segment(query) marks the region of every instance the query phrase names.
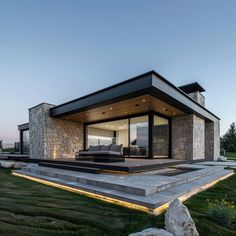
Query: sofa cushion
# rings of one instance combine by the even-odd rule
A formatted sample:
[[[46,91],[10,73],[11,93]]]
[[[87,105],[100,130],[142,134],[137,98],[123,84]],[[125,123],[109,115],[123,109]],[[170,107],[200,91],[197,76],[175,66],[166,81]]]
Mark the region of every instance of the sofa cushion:
[[[100,155],[113,155],[120,156],[121,153],[120,152],[110,151],[82,151],[78,154],[82,156],[87,156],[91,155],[91,156],[95,155],[93,156]]]
[[[111,147],[111,145],[105,145],[101,146],[101,151],[110,151]]]
[[[112,144],[110,150],[112,151],[121,153],[123,145]]]
[[[94,146],[90,145],[88,149],[88,151],[101,151],[101,146]]]

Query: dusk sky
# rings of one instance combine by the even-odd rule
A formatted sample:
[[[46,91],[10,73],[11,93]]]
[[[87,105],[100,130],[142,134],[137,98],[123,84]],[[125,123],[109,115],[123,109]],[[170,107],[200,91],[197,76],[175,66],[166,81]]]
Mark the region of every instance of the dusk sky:
[[[231,123],[236,120],[236,4],[236,0],[178,0],[174,1],[162,0],[142,0],[92,1],[52,0],[24,1],[0,0],[0,7],[0,118],[0,138],[5,143],[14,142],[18,140],[17,124],[28,122],[28,108],[43,102],[59,104],[154,69],[177,86],[197,81],[205,88],[206,104],[207,108],[221,118],[221,135],[225,132]]]

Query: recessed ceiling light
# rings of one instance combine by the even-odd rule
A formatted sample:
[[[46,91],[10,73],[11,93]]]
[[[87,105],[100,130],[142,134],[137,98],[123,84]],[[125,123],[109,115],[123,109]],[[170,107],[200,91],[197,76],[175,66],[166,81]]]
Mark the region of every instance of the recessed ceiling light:
[[[146,101],[146,99],[144,99],[141,101],[145,103]]]
[[[112,106],[111,108],[110,106],[110,110],[113,110]]]
[[[176,115],[175,111],[173,114],[174,115]]]

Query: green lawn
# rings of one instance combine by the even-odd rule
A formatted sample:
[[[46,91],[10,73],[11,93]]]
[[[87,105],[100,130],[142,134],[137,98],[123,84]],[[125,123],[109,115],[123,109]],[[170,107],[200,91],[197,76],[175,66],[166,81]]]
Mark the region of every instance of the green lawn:
[[[0,169],[0,235],[16,236],[27,235],[31,236],[38,235],[47,235],[52,236],[69,235],[127,235],[128,233],[137,231],[150,226],[163,227],[164,216],[153,216],[149,214],[125,208],[93,199],[87,197],[50,187],[37,183],[10,175],[10,170]],[[236,216],[232,225],[229,229],[219,226],[213,223],[207,213],[207,199],[220,199],[225,198],[226,200],[236,202],[236,175],[226,180],[221,182],[212,188],[193,197],[185,203],[190,210],[190,212],[195,221],[200,234],[209,236],[236,235]]]
[[[0,236],[8,235],[11,236],[25,235],[29,236],[40,235],[59,236],[64,235],[68,236],[73,235],[126,235],[139,229],[154,225],[157,218],[149,214],[106,203],[77,194],[61,190],[10,175],[10,170],[0,169]]]
[[[226,152],[225,155],[229,160],[236,160],[236,153],[234,152]]]

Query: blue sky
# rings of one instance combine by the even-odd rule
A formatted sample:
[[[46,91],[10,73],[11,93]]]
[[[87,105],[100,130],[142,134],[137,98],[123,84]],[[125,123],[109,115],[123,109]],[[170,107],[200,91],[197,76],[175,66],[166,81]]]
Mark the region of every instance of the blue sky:
[[[236,99],[236,13],[236,1],[232,0],[183,0],[170,1],[166,0],[121,0],[117,1],[105,0],[94,1],[88,0],[83,1],[39,0],[35,1],[1,0],[0,7],[0,138],[7,142],[18,141],[17,125],[28,121],[28,114],[27,109],[43,101],[55,104],[59,104],[121,81],[149,70],[154,69],[176,85],[197,81],[206,89],[206,106],[222,119],[221,126],[221,133],[225,132],[231,122],[236,121],[236,111],[234,103]]]

